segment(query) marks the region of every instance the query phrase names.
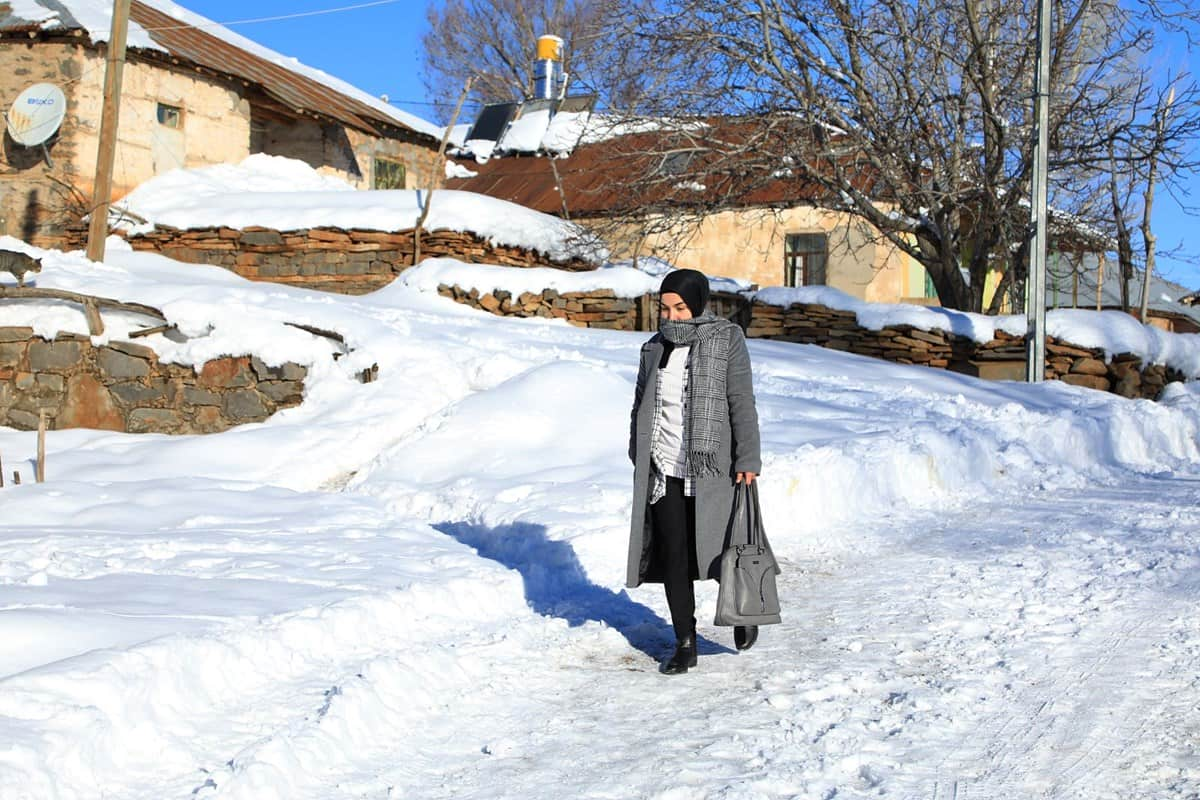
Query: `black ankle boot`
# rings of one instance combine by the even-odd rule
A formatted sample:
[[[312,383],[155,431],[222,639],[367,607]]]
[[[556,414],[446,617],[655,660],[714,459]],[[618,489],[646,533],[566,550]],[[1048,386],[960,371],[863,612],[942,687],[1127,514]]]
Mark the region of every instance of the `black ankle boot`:
[[[758,632],[758,626],[734,626],[734,634],[735,646],[737,650],[742,651],[750,649],[757,640]]]
[[[688,669],[697,665],[697,651],[695,633],[677,641],[677,647],[673,656],[662,668],[663,674],[681,674],[686,673]]]

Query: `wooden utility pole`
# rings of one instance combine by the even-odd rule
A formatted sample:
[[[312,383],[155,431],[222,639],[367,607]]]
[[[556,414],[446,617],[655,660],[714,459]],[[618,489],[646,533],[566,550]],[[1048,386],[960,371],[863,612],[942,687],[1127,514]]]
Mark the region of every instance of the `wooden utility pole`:
[[[463,105],[470,92],[475,76],[470,76],[466,81],[450,121],[445,128],[443,136],[439,146],[435,169],[441,170],[444,178],[445,168],[445,153],[452,130],[456,124]],[[413,266],[417,265],[421,259],[421,237],[422,229],[430,211],[433,192],[438,179],[436,173],[431,178],[424,206],[414,227],[413,236],[414,245]]]
[[[131,0],[114,0],[111,31],[108,44],[102,114],[86,254],[91,261],[102,261],[105,253],[105,239],[108,233],[108,212],[112,189],[112,175],[115,158],[121,90]]]

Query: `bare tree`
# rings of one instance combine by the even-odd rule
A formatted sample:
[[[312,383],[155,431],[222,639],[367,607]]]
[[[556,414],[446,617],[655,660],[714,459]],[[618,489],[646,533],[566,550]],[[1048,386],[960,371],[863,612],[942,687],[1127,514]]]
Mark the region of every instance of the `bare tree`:
[[[651,110],[665,116],[725,114],[747,122],[738,136],[702,144],[708,155],[691,179],[710,187],[726,181],[727,191],[713,203],[738,203],[785,173],[803,192],[868,222],[880,238],[924,265],[944,306],[984,311],[985,286],[998,275],[1000,287],[1021,287],[1028,251],[1035,12],[1033,0],[666,0],[628,13],[634,35],[664,53],[686,53],[695,70]],[[1058,0],[1051,63],[1051,140],[1052,202],[1061,217],[1098,209],[1101,171],[1127,176],[1149,164],[1146,149],[1127,148],[1114,157],[1109,144],[1146,128],[1149,118],[1141,88],[1155,84],[1147,56],[1154,50],[1164,7],[1108,0]],[[1194,96],[1176,105],[1159,154],[1184,152],[1195,139],[1196,104]],[[1195,20],[1185,5],[1170,9],[1172,23],[1192,30]],[[1110,230],[1113,224],[1093,215],[1079,219]]]
[[[477,103],[519,101],[530,97],[533,79],[533,62],[538,36],[555,34],[564,40],[565,67],[575,90],[598,93],[602,105],[629,108],[644,90],[637,66],[642,39],[624,39],[619,36],[618,16],[627,11],[629,4],[649,6],[652,0],[447,0],[439,4],[431,4],[427,13],[429,29],[424,38],[424,80],[432,97],[446,104],[469,77],[476,77],[472,99]]]
[[[1104,144],[1106,156],[1102,169],[1090,170],[1107,199],[1105,205],[1108,214],[1098,224],[1110,233],[1115,245],[1121,279],[1120,296],[1123,310],[1132,311],[1131,287],[1140,268],[1142,275],[1142,318],[1149,298],[1149,287],[1158,253],[1158,238],[1151,225],[1155,196],[1160,189],[1174,195],[1185,192],[1184,179],[1195,172],[1198,165],[1194,144],[1200,134],[1200,118],[1196,110],[1200,102],[1200,87],[1187,75],[1169,75],[1158,87],[1142,82],[1130,96],[1130,102],[1111,117],[1103,128],[1108,138]],[[1086,180],[1082,180],[1076,189],[1080,196],[1086,196]],[[1074,175],[1086,179],[1089,169],[1076,169]],[[1079,158],[1080,163],[1087,163],[1087,156]]]

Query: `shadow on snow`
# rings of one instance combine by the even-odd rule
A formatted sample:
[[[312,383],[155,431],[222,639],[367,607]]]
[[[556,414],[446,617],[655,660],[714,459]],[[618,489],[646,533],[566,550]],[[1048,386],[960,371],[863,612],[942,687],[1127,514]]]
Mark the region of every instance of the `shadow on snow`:
[[[518,523],[489,527],[466,522],[441,522],[432,527],[473,548],[481,555],[519,573],[523,577],[525,596],[532,610],[540,614],[564,619],[573,627],[592,621],[602,622],[622,634],[632,647],[657,660],[670,652],[675,642],[669,624],[650,608],[631,599],[624,590],[617,592],[591,582],[569,543],[550,539],[543,525]],[[700,654],[733,652],[728,648],[699,636],[698,642]]]

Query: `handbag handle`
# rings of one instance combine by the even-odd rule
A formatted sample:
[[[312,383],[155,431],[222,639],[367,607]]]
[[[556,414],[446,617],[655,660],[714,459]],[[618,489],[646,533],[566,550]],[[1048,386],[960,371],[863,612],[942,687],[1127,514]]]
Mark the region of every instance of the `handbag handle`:
[[[746,541],[747,545],[759,544],[759,533],[762,529],[760,508],[756,483],[741,483],[738,490],[743,493],[742,504],[746,517]]]

